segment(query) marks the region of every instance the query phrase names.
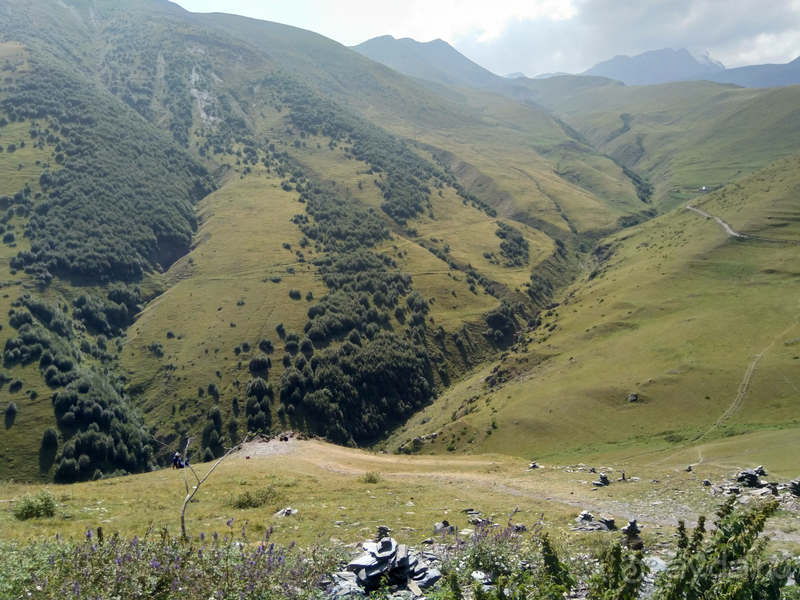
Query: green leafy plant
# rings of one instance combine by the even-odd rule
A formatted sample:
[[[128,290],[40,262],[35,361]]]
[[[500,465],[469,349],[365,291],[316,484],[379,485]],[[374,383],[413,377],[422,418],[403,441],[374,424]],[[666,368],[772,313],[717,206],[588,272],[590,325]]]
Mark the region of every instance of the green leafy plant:
[[[363,483],[372,484],[376,484],[382,481],[383,479],[380,473],[376,471],[371,471],[366,473],[358,479]]]
[[[254,491],[247,490],[230,498],[229,504],[234,508],[241,509],[258,508],[267,504],[279,503],[285,501],[285,494],[271,485],[265,488],[260,488]]]
[[[57,504],[56,497],[48,490],[43,490],[33,495],[27,494],[15,500],[12,512],[13,516],[19,520],[27,520],[35,518],[49,518],[55,516]]]
[[[705,519],[701,518],[691,537],[687,534],[684,523],[680,522],[678,530],[678,551],[665,573],[657,579],[654,597],[658,600],[672,600],[702,598],[738,599],[743,598],[780,598],[782,589],[786,586],[789,576],[800,577],[800,564],[797,560],[769,558],[766,554],[767,538],[760,537],[767,521],[778,509],[778,501],[771,499],[742,512],[736,512],[737,496],[731,496],[721,507],[717,513],[716,529],[709,537],[705,537]]]
[[[619,542],[615,542],[603,552],[601,559],[601,571],[590,578],[587,599],[592,600],[636,600],[645,575],[648,571],[641,552],[633,553],[623,549]]]

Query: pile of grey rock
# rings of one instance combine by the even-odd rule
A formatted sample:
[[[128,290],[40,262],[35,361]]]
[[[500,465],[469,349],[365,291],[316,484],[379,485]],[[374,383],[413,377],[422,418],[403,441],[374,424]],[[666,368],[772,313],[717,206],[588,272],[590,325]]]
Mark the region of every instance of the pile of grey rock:
[[[470,508],[462,510],[467,516],[468,522],[473,525],[478,526],[487,525],[491,523],[491,519],[486,519],[482,516],[481,512],[475,509]]]
[[[434,535],[454,534],[456,531],[456,527],[450,524],[446,519],[441,522],[434,523]]]
[[[792,502],[792,498],[800,498],[800,479],[795,480],[785,483],[765,482],[760,478],[769,476],[763,466],[759,466],[754,469],[745,469],[739,472],[730,482],[714,485],[707,479],[702,482],[704,486],[709,487],[712,495],[720,494],[731,495],[746,494],[757,497],[775,496],[781,502]]]
[[[422,595],[422,591],[434,585],[441,577],[441,573],[435,566],[439,560],[436,554],[411,550],[405,544],[400,544],[390,537],[386,536],[377,541],[364,542],[361,547],[365,552],[350,562],[344,571],[332,575],[332,587],[330,597],[338,600],[365,596],[364,592],[368,592],[378,589],[385,580],[391,593],[400,598],[414,598]]]
[[[587,532],[596,531],[604,531],[606,532],[616,530],[615,520],[611,517],[606,515],[601,515],[599,519],[595,520],[594,515],[587,510],[583,510],[575,520],[578,525],[570,529],[574,531],[583,531]]]
[[[762,488],[765,484],[761,482],[760,477],[763,476],[767,476],[767,472],[759,465],[756,469],[746,469],[740,472],[737,477],[737,482],[748,488]]]
[[[592,482],[595,487],[602,487],[610,485],[611,481],[605,473],[601,473],[599,476],[598,481],[594,481]]]

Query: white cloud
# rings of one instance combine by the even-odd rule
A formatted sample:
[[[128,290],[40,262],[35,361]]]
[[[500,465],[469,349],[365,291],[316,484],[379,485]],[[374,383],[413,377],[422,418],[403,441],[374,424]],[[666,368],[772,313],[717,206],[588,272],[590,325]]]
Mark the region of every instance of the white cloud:
[[[728,67],[768,62],[785,63],[800,55],[800,0],[629,0],[574,0],[572,7],[576,14],[565,20],[526,18],[513,22],[499,35],[488,41],[473,32],[456,40],[454,46],[474,61],[499,74],[520,71],[532,76],[544,72],[562,71],[579,73],[600,62],[619,54],[635,55],[647,51],[669,47],[705,51]]]
[[[413,37],[419,41],[427,41],[438,38],[451,42],[458,38],[472,33],[480,43],[490,42],[500,37],[512,22],[527,19],[546,18],[552,20],[568,19],[576,15],[572,0],[495,0],[491,2],[484,0],[414,0],[406,4],[408,12],[407,16],[391,30],[396,37]]]

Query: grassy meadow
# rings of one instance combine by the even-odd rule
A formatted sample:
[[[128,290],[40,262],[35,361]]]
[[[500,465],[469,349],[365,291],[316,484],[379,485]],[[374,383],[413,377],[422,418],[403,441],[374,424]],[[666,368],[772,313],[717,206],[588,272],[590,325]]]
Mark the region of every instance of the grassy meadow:
[[[315,441],[292,440],[288,442],[253,443],[223,462],[200,489],[194,502],[187,507],[187,531],[192,537],[226,529],[225,523],[233,517],[237,527],[247,524],[250,536],[260,537],[268,527],[274,528],[273,541],[286,544],[294,540],[304,546],[329,541],[347,544],[372,537],[378,525],[387,525],[397,540],[415,545],[433,535],[433,523],[445,519],[462,529],[473,529],[462,510],[473,508],[503,525],[516,508],[512,521],[534,526],[543,514],[544,528],[571,543],[601,544],[614,534],[583,534],[569,531],[575,516],[584,509],[614,517],[619,522],[636,515],[644,525],[649,544],[668,543],[678,517],[693,521],[700,514],[713,512],[720,501],[699,483],[705,478],[722,482],[741,463],[730,457],[730,440],[703,444],[704,462],[692,473],[685,473],[679,456],[667,461],[662,454],[621,460],[609,454],[590,456],[586,464],[573,463],[566,457],[543,462],[544,469],[527,470],[527,461],[496,454],[461,457],[392,456],[342,448]],[[185,493],[184,471],[168,469],[159,472],[104,481],[49,488],[60,501],[56,518],[16,521],[9,510],[0,511],[0,523],[6,539],[33,540],[56,536],[81,538],[86,528],[104,527],[106,535],[141,536],[149,526],[178,533],[180,510]],[[786,511],[772,525],[781,544],[794,544],[798,516]],[[606,471],[613,480],[621,477],[621,471],[639,480],[613,484],[608,488],[592,491],[590,465]],[[0,505],[10,509],[10,500],[43,488],[6,481],[0,488]],[[764,433],[745,436],[737,448],[752,451],[752,461],[768,458]],[[266,504],[256,508],[236,509],[231,503],[246,492],[252,494],[268,488]],[[287,505],[299,511],[290,517],[278,517],[273,514]],[[212,465],[195,466],[201,478]],[[785,476],[779,468],[774,477]]]

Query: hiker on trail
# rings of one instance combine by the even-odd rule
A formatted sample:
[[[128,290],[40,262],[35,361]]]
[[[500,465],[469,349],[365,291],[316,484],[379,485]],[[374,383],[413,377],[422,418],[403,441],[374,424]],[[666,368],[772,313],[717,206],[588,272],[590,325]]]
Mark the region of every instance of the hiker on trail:
[[[180,454],[176,451],[172,459],[172,463],[173,467],[171,468],[176,469],[183,468],[183,466],[180,459]]]

